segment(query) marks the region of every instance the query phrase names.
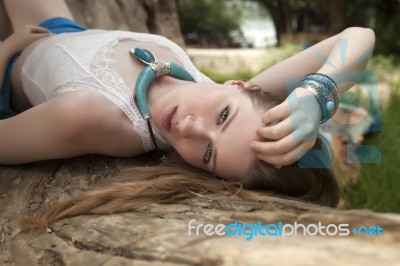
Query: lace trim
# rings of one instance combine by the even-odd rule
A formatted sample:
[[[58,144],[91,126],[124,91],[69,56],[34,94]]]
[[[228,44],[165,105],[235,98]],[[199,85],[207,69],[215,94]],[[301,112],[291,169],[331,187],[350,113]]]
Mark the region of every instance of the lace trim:
[[[122,77],[118,74],[113,57],[114,49],[121,40],[127,39],[139,41],[156,43],[159,46],[166,47],[181,64],[192,74],[196,81],[201,82],[213,82],[198,71],[187,57],[182,49],[177,45],[171,41],[163,37],[149,34],[135,33],[133,37],[131,32],[127,32],[118,31],[107,34],[114,34],[114,37],[99,49],[95,54],[89,68],[85,70],[91,73],[92,77],[72,81],[63,84],[56,89],[52,97],[60,95],[67,92],[82,90],[92,90],[100,92],[107,97],[110,101],[121,109],[133,123],[133,130],[141,137],[145,151],[149,151],[154,149],[152,141],[145,122],[136,106],[132,89],[127,87]],[[171,146],[156,132],[154,132],[160,148],[165,149]],[[73,58],[78,64],[80,60]],[[71,53],[70,57],[74,57]]]
[[[147,127],[140,113],[136,107],[132,91],[126,87],[123,79],[116,73],[113,57],[113,48],[118,44],[118,40],[113,40],[100,49],[95,55],[90,67],[90,71],[93,76],[89,78],[70,82],[64,84],[55,91],[55,95],[52,97],[68,92],[82,90],[94,90],[100,92],[110,100],[114,104],[120,108],[133,123],[134,131],[141,137],[145,151],[149,151],[154,149],[151,139],[147,131]],[[111,68],[114,71],[110,71]]]

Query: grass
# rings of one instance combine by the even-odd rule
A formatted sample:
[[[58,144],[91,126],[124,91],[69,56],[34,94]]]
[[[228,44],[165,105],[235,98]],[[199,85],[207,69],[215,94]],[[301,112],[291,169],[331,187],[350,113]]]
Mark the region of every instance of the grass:
[[[201,67],[200,65],[199,70],[208,77],[210,78],[217,83],[222,83],[228,80],[248,80],[256,75],[259,72],[248,70],[246,69],[228,73],[219,73],[209,69],[210,68]]]
[[[281,48],[268,48],[268,55],[266,59],[265,63],[260,69],[256,71],[252,71],[248,69],[241,69],[241,70],[229,73],[220,73],[207,67],[201,66],[197,66],[199,70],[214,81],[218,83],[222,83],[227,80],[248,80],[264,70],[281,61],[297,53],[302,50],[302,47],[298,45],[288,44]]]
[[[365,139],[364,144],[373,146],[379,149],[382,155],[380,164],[362,164],[357,185],[353,187],[346,187],[344,190],[344,196],[347,204],[347,208],[355,209],[367,209],[379,212],[393,212],[400,213],[400,126],[398,113],[400,115],[400,80],[392,82],[392,90],[391,99],[388,107],[382,115],[383,123],[382,131]]]

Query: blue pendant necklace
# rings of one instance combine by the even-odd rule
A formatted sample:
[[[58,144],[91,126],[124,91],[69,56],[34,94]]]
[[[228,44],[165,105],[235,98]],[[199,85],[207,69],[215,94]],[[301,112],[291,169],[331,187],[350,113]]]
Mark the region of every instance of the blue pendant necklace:
[[[195,82],[194,78],[181,66],[177,64],[170,62],[161,62],[157,60],[153,54],[149,51],[145,49],[141,48],[135,48],[130,50],[130,54],[132,55],[142,62],[147,65],[144,69],[140,72],[136,81],[135,90],[135,98],[140,112],[145,120],[146,120],[148,129],[153,143],[156,150],[159,150],[158,146],[155,139],[151,124],[151,116],[147,104],[147,92],[150,85],[154,80],[162,76],[167,75],[177,79]]]

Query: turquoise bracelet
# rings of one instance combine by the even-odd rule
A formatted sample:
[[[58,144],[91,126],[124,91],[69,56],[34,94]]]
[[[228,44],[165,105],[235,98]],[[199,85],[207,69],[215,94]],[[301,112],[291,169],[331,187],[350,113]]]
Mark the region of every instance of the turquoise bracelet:
[[[338,108],[339,104],[339,91],[337,85],[333,79],[327,75],[320,73],[313,73],[306,76],[299,82],[297,86],[304,88],[308,90],[313,93],[317,100],[320,106],[321,110],[321,118],[320,122],[321,124],[325,122],[331,118],[336,112]]]

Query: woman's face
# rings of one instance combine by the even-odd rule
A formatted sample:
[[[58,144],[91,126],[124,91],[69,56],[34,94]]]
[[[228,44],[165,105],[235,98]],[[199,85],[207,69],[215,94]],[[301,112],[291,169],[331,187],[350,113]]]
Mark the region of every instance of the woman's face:
[[[256,110],[251,101],[237,86],[214,84],[198,84],[194,83],[183,88],[167,93],[151,105],[152,122],[161,136],[169,142],[185,161],[194,166],[205,170],[227,179],[235,179],[244,175],[257,159],[255,152],[249,146],[250,142],[257,139],[256,129],[261,125],[261,112]]]

